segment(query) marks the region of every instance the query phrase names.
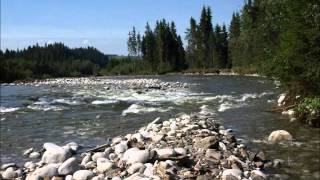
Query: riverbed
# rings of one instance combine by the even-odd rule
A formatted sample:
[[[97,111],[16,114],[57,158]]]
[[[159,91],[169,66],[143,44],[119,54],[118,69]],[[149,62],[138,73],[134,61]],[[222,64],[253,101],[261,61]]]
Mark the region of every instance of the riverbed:
[[[21,154],[26,149],[32,147],[40,149],[44,142],[50,142],[62,144],[72,141],[79,143],[86,149],[106,142],[108,138],[134,131],[149,123],[158,117],[164,120],[182,113],[202,112],[212,116],[227,128],[231,128],[240,142],[245,143],[251,150],[264,150],[269,159],[282,159],[286,161],[286,165],[275,172],[291,179],[320,179],[320,133],[319,129],[310,128],[295,122],[290,123],[284,115],[268,111],[275,105],[281,90],[273,81],[260,77],[234,76],[203,76],[169,75],[167,76],[143,76],[86,78],[80,83],[74,83],[72,79],[66,83],[45,83],[11,84],[1,85],[1,162],[21,162],[29,160]],[[294,138],[293,142],[270,145],[265,141],[271,131],[283,129],[291,133]],[[146,79],[158,83],[169,83],[165,89],[151,86],[145,87],[128,87],[120,83],[116,86],[109,82],[135,81],[137,79]]]

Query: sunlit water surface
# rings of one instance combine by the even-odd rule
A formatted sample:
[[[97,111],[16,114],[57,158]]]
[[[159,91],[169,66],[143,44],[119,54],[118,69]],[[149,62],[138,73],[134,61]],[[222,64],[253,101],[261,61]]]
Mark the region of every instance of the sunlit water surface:
[[[188,88],[167,91],[152,89],[146,91],[127,89],[114,90],[102,85],[68,86],[63,87],[46,85],[1,85],[1,159],[2,163],[9,162],[21,162],[29,159],[22,156],[22,151],[33,146],[39,150],[44,142],[53,142],[61,145],[71,141],[79,143],[86,149],[106,142],[109,137],[133,132],[158,117],[164,120],[171,117],[175,117],[178,113],[209,112],[227,128],[232,128],[238,139],[247,145],[252,151],[264,150],[269,158],[278,158],[286,160],[288,165],[272,173],[286,174],[290,179],[320,179],[320,129],[309,128],[297,123],[289,123],[286,117],[267,111],[274,105],[281,90],[271,81],[263,78],[255,77],[231,76],[184,76],[172,75],[168,76],[108,77],[114,79],[153,78],[168,82],[181,82],[189,84]],[[283,129],[289,131],[295,139],[291,144],[285,144],[271,145],[264,142],[267,136],[274,130]]]

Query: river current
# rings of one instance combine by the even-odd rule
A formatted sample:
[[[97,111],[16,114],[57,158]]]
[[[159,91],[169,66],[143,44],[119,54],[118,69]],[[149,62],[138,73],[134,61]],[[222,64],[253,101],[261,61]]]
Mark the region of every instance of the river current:
[[[1,163],[25,161],[29,159],[22,156],[23,150],[33,147],[39,150],[44,142],[51,142],[62,144],[73,141],[82,145],[84,150],[106,142],[108,138],[133,132],[158,117],[164,120],[176,116],[181,113],[189,113],[196,112],[209,113],[227,128],[231,128],[240,142],[244,143],[253,151],[263,150],[269,159],[282,159],[286,161],[286,165],[272,173],[278,173],[290,179],[320,179],[320,130],[302,125],[297,122],[289,122],[288,118],[278,113],[267,111],[275,105],[281,90],[273,81],[260,77],[236,76],[197,76],[167,75],[165,76],[100,77],[99,81],[107,80],[152,79],[157,79],[163,82],[178,82],[185,83],[185,87],[166,90],[152,88],[146,89],[138,89],[126,88],[114,89],[103,83],[97,83],[82,85],[69,84],[65,85],[48,85],[42,84],[14,85],[5,84],[1,85],[1,105],[0,109],[1,117],[1,134],[0,143]],[[294,141],[289,143],[267,144],[266,139],[271,131],[285,129],[293,135]]]

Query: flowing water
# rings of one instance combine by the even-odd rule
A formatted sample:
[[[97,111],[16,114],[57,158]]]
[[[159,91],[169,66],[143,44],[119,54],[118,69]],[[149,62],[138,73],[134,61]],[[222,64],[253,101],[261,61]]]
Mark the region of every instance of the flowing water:
[[[107,77],[115,80],[139,78],[149,78],[158,79],[165,82],[180,82],[188,84],[187,88],[182,88],[166,90],[154,89],[145,90],[129,89],[111,89],[103,84],[99,84],[76,86],[72,85],[58,86],[33,84],[29,85],[1,85],[1,152],[1,162],[21,162],[27,160],[22,154],[23,150],[33,147],[39,150],[44,142],[53,142],[61,145],[74,140],[85,148],[90,148],[106,142],[109,137],[133,132],[158,117],[165,120],[178,114],[195,112],[210,113],[227,128],[232,128],[238,139],[254,151],[263,150],[270,159],[284,159],[287,165],[274,172],[282,174],[290,179],[320,179],[320,130],[304,126],[296,122],[290,123],[287,118],[278,113],[274,113],[267,111],[275,104],[281,90],[272,81],[258,77],[230,76],[193,76],[169,75],[165,76]],[[274,130],[283,129],[289,131],[295,139],[292,143],[285,143],[272,145],[265,142],[268,135]]]

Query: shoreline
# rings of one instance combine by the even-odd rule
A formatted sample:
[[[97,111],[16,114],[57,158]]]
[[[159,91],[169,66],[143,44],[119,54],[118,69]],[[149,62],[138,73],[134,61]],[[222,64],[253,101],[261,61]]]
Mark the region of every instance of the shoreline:
[[[2,165],[2,178],[15,177],[19,177],[29,179],[46,178],[46,177],[58,179],[61,178],[78,180],[83,179],[112,179],[116,180],[121,179],[139,179],[143,178],[156,179],[197,179],[201,177],[203,179],[219,179],[236,178],[258,178],[267,179],[268,176],[264,170],[268,170],[279,165],[279,162],[273,162],[266,159],[263,152],[254,153],[247,150],[244,144],[238,143],[231,129],[226,129],[212,118],[209,114],[198,113],[189,115],[184,114],[176,118],[172,118],[163,122],[158,118],[142,128],[135,133],[122,136],[115,137],[104,145],[97,147],[79,155],[80,146],[76,143],[72,142],[64,146],[59,146],[52,143],[45,143],[42,150],[38,151],[31,149],[24,152],[25,155],[31,156],[39,162],[26,162],[23,168],[11,163]]]
[[[145,75],[141,74],[133,75],[111,75],[95,76],[91,76],[71,77],[55,77],[43,79],[22,80],[17,80],[13,82],[9,83],[0,83],[1,86],[20,85],[26,85],[43,82],[56,80],[60,80],[79,79],[77,80],[86,79],[95,79],[113,77],[131,77],[129,76],[138,77],[154,77],[161,76],[170,75],[195,76],[235,76],[254,77],[259,77],[268,78],[265,76],[263,76],[256,73],[252,74],[243,74],[232,72],[209,73],[200,73],[202,72],[193,73],[173,72],[174,73],[160,74],[151,74]]]

